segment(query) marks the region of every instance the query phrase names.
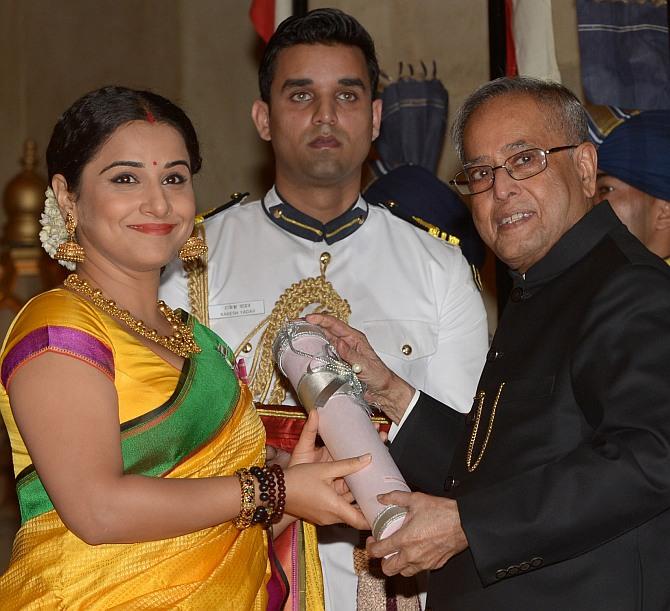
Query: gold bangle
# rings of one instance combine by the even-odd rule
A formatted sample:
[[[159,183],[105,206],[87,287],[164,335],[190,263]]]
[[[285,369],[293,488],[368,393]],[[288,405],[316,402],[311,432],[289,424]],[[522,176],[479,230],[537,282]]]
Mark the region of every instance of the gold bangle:
[[[238,478],[240,482],[241,492],[241,507],[240,512],[237,517],[233,519],[233,524],[240,530],[245,529],[251,526],[255,509],[255,486],[253,477],[248,469],[243,468],[238,470],[234,473]]]

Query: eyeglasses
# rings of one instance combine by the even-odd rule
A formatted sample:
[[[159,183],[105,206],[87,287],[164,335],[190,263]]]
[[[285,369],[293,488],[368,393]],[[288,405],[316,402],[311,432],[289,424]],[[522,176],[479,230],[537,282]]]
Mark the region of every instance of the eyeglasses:
[[[461,194],[470,195],[481,193],[493,187],[495,179],[495,171],[503,167],[512,179],[519,181],[527,179],[540,173],[547,168],[547,155],[557,152],[578,147],[580,145],[566,145],[545,150],[538,148],[528,149],[515,154],[506,159],[503,164],[497,166],[483,165],[475,165],[466,167],[451,180],[449,184],[455,186]]]

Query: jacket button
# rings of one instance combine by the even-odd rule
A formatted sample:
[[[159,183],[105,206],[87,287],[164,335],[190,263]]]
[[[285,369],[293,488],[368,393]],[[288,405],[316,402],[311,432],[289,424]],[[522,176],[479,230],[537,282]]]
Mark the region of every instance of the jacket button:
[[[522,572],[528,571],[530,568],[530,563],[527,561],[525,561],[520,563],[519,568]]]
[[[523,299],[524,295],[524,291],[522,287],[516,287],[511,291],[510,296],[510,298],[512,302],[519,302]]]
[[[502,579],[506,577],[507,575],[507,570],[505,569],[498,569],[495,574],[496,579]]]
[[[247,353],[251,352],[252,348],[252,347],[251,343],[247,342],[244,346],[243,345],[242,352]]]
[[[404,344],[401,349],[403,355],[407,356],[411,355],[412,351],[412,346],[408,344]]]
[[[534,568],[536,568],[542,565],[544,561],[543,558],[539,557],[535,557],[530,560],[530,565]]]
[[[444,490],[448,492],[454,488],[456,488],[460,483],[460,481],[456,479],[452,476],[449,476],[445,479],[444,484]]]
[[[511,576],[517,575],[519,572],[519,566],[515,565],[511,565],[507,570],[507,574]]]

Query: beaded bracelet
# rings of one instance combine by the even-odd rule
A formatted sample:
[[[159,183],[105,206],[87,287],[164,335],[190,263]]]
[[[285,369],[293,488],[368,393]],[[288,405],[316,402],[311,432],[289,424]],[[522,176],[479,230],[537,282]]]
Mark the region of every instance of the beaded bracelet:
[[[261,526],[266,529],[279,522],[284,514],[286,497],[283,471],[279,465],[273,465],[262,467],[252,467],[250,470],[251,474],[258,480],[260,493],[259,498],[264,505],[260,505],[255,508],[251,523],[263,525]]]
[[[255,486],[254,479],[249,469],[241,468],[234,473],[238,478],[240,482],[241,492],[241,507],[240,512],[237,517],[233,519],[233,524],[240,530],[245,529],[252,525],[255,508]]]
[[[271,471],[274,475],[277,487],[277,500],[273,507],[272,522],[274,524],[278,523],[282,518],[285,510],[286,498],[286,490],[283,470],[280,466],[275,464],[270,467]]]
[[[273,473],[269,470],[267,466],[263,467],[254,466],[250,470],[251,474],[257,479],[259,486],[259,500],[266,505],[260,505],[256,507],[252,519],[252,523],[259,524],[264,528],[269,528],[272,523],[273,503],[275,495],[274,489],[275,483]]]

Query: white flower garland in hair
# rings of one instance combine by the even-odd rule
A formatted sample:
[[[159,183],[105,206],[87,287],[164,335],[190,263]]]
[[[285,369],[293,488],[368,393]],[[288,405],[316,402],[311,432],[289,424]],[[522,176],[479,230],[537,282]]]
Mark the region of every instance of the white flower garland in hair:
[[[39,234],[39,237],[43,248],[48,253],[50,257],[55,259],[55,255],[58,247],[69,238],[53,189],[49,186],[45,192],[45,205],[40,219],[40,223],[43,227]],[[59,260],[58,262],[72,272],[76,269],[76,264],[72,262]]]

